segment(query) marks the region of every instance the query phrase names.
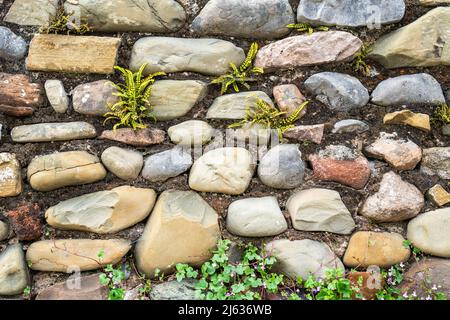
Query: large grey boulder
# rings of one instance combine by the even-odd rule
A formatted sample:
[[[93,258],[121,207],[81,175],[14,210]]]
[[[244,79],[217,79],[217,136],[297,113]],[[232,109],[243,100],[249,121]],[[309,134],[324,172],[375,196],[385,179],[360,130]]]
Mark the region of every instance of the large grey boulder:
[[[286,35],[291,31],[285,26],[295,22],[294,13],[290,5],[288,0],[211,0],[205,6],[200,13],[194,20],[192,24],[192,28],[195,32],[206,35],[219,35],[233,37],[268,39],[279,38]]]

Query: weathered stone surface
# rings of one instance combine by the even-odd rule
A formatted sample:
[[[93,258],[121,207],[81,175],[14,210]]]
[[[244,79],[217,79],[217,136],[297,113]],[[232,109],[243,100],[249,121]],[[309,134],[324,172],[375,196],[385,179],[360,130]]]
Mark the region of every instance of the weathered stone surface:
[[[189,185],[191,189],[202,192],[215,192],[236,195],[244,193],[248,187],[254,172],[255,166],[250,152],[243,148],[226,147],[212,150],[206,153],[194,162],[190,172]]]
[[[427,132],[431,130],[430,122],[430,118],[428,114],[416,113],[409,110],[403,110],[395,112],[386,114],[383,120],[383,124],[403,124],[411,126]]]
[[[349,267],[368,267],[372,265],[376,265],[382,267],[389,267],[398,263],[407,261],[410,255],[410,249],[403,246],[404,238],[399,234],[395,233],[379,232],[360,231],[353,234],[350,240],[343,260],[345,265]]]
[[[217,39],[195,39],[164,37],[145,37],[140,39],[134,44],[131,55],[130,68],[135,71],[140,68],[142,64],[147,63],[144,73],[146,74],[161,71],[168,73],[188,71],[200,73],[208,75],[220,75],[224,74],[228,71],[230,61],[239,66],[244,61],[245,57],[244,51],[230,42]]]
[[[448,4],[450,4],[450,0],[419,0],[419,3],[422,5],[427,6],[431,6],[443,4],[443,5]]]
[[[395,0],[387,2],[380,0],[342,0],[338,2],[330,0],[319,1],[313,0],[304,0],[300,2],[297,12],[297,21],[301,23],[308,23],[314,25],[333,25],[347,27],[374,27],[380,24],[387,24],[399,22],[403,17],[405,13],[405,4],[404,0]]]
[[[165,132],[162,130],[153,128],[149,128],[134,130],[131,128],[121,128],[114,130],[104,130],[98,139],[105,139],[120,142],[125,144],[134,146],[139,147],[144,147],[152,145],[157,144],[163,143],[165,139]]]
[[[22,248],[20,244],[15,244],[7,247],[0,255],[0,295],[7,295],[5,296],[22,294],[29,281],[29,276]]]
[[[278,107],[282,112],[286,112],[286,118],[300,107],[299,106],[303,104],[306,100],[306,99],[295,84],[286,84],[284,85],[278,85],[273,88],[273,95],[276,103]],[[305,115],[307,111],[307,107],[306,106],[301,113],[301,115]]]
[[[445,190],[440,184],[434,186],[428,190],[427,195],[428,199],[432,201],[435,205],[439,206],[443,206],[449,203],[450,203],[450,193]]]
[[[41,85],[31,82],[28,76],[20,74],[14,75],[0,72],[0,112],[14,116],[30,116],[34,111],[34,107],[39,107],[43,100],[43,91]]]
[[[421,166],[421,171],[429,175],[438,175],[442,179],[450,179],[450,147],[443,147],[441,148],[437,147],[435,148],[423,149],[423,154]]]
[[[0,197],[13,197],[19,195],[22,191],[21,165],[17,159],[15,154],[7,153],[0,153]]]
[[[450,125],[444,125],[442,128],[442,134],[446,136],[450,136]]]
[[[135,251],[136,263],[139,270],[149,276],[154,277],[154,270],[159,269],[166,274],[172,271],[177,263],[188,263],[194,265],[200,265],[210,257],[210,250],[215,246],[220,234],[217,213],[196,193],[192,191],[182,191],[170,190],[164,192],[160,195],[142,236],[137,243]]]
[[[0,26],[0,58],[8,60],[20,60],[25,56],[27,48],[27,44],[23,38],[13,33],[10,29],[6,27]]]
[[[188,146],[195,145],[202,145],[208,142],[212,139],[214,130],[208,123],[203,121],[197,120],[190,120],[181,123],[177,125],[169,127],[168,134],[172,142],[179,145],[184,145]]]
[[[191,27],[196,32],[205,35],[217,35],[248,38],[268,39],[279,38],[286,35],[291,31],[285,26],[295,22],[294,13],[290,5],[288,0],[211,0],[205,6],[200,13],[194,20]]]
[[[226,223],[227,230],[233,234],[245,237],[264,237],[277,235],[287,230],[287,224],[279,206],[277,199],[274,197],[262,197],[260,198],[250,198],[234,201],[228,208]]]
[[[270,187],[280,189],[292,189],[300,186],[303,182],[305,168],[305,164],[302,160],[302,155],[298,148],[298,145],[290,144],[281,144],[274,147],[262,158],[258,167],[258,176],[264,184]]]
[[[7,14],[3,20],[6,22],[27,26],[40,26],[46,24],[49,20],[56,12],[58,0],[15,0],[13,4]]]
[[[414,217],[419,214],[424,205],[424,196],[414,185],[402,180],[400,176],[391,171],[384,174],[380,184],[378,192],[368,197],[364,203],[360,211],[360,214],[377,222],[393,222],[406,220]]]
[[[68,151],[35,157],[28,166],[27,175],[32,188],[38,191],[51,191],[62,187],[79,185],[91,183],[104,179],[106,175],[106,171],[97,156],[91,154],[85,151]]]
[[[367,90],[358,79],[346,74],[331,72],[322,72],[309,77],[304,84],[305,87],[308,92],[315,96],[317,100],[328,106],[331,110],[335,110],[345,112],[365,106],[369,101],[370,98]]]
[[[378,85],[372,93],[372,103],[383,106],[392,106],[408,104],[430,104],[445,103],[445,98],[441,86],[433,76],[425,73],[419,73],[421,74],[404,75],[382,81]]]
[[[130,241],[118,239],[102,240],[80,239],[61,239],[59,240],[46,240],[34,242],[29,247],[26,253],[26,259],[30,264],[30,268],[37,271],[60,272],[71,273],[75,271],[86,271],[99,269],[109,264],[115,264],[121,260],[130,249],[131,245]],[[98,255],[101,251],[103,254],[103,258],[99,260]]]
[[[110,81],[106,80],[100,80],[93,82],[79,85],[73,89],[72,93],[73,105],[74,110],[79,113],[94,116],[101,116],[110,111],[109,105],[112,105],[117,102],[119,98],[115,94],[119,92],[113,87]]]
[[[45,218],[50,225],[56,228],[64,230],[72,230],[85,231],[103,234],[114,233],[132,226],[146,218],[150,213],[154,205],[156,199],[156,195],[155,191],[151,189],[137,188],[129,186],[121,186],[108,191],[101,191],[84,195],[63,201],[47,210],[45,214]]]
[[[171,120],[184,116],[200,101],[207,95],[207,84],[201,81],[195,80],[161,80],[155,82],[152,86],[152,92],[149,101],[151,106],[153,106],[152,114],[160,121]]]
[[[301,35],[286,38],[270,44],[261,48],[258,53],[255,62],[255,66],[263,68],[267,72],[283,69],[292,69],[297,67],[319,65],[334,62],[349,61],[359,51],[362,45],[362,41],[348,32],[338,31],[330,31],[328,32],[316,32],[311,35]]]
[[[374,44],[373,49],[369,57],[377,61],[388,68],[409,67],[418,67],[442,65],[450,65],[449,45],[450,29],[450,8],[446,7],[441,7],[431,10],[415,21],[382,37]]]
[[[287,130],[283,133],[283,137],[301,142],[306,141],[311,141],[317,144],[321,143],[323,138],[325,126],[324,124],[319,124],[315,125],[307,125],[297,126]]]
[[[342,120],[335,123],[332,132],[333,133],[339,134],[344,133],[360,133],[365,132],[370,130],[370,128],[368,124],[362,121],[353,119],[345,119],[347,120]]]
[[[36,297],[36,300],[107,300],[107,292],[108,290],[106,286],[102,286],[99,281],[99,274],[94,274],[87,276],[82,276],[77,279],[69,279],[66,281],[55,284],[40,291]]]
[[[309,189],[294,193],[289,199],[286,205],[292,220],[293,227],[298,230],[305,231],[322,231],[340,234],[350,234],[356,225],[350,213],[346,207],[337,191],[325,189]]]
[[[24,203],[14,209],[7,212],[6,215],[8,217],[9,223],[12,229],[19,240],[29,241],[37,239],[41,237],[43,228],[43,224],[41,214],[41,210],[40,206],[36,203]]]
[[[0,220],[0,241],[2,241],[8,239],[10,234],[10,230],[8,225],[7,223]]]
[[[144,163],[144,167],[142,171],[142,176],[146,179],[152,182],[162,182],[186,172],[192,165],[192,157],[188,150],[185,150],[181,147],[175,147],[175,148],[152,155],[146,158]]]
[[[31,41],[26,66],[28,70],[35,71],[86,73],[111,74],[115,71],[113,68],[116,63],[117,55],[121,40],[121,38],[88,36],[74,36],[50,34],[36,34]]]
[[[101,156],[101,160],[105,167],[114,174],[118,177],[124,180],[131,180],[137,178],[143,166],[143,157],[142,153],[134,150],[126,149],[121,148],[113,146],[113,147],[108,148],[103,152]]]
[[[162,283],[154,285],[151,290],[150,295],[151,300],[197,300],[196,297],[195,281],[189,280],[184,280],[180,282],[173,280]]]
[[[312,154],[308,156],[308,160],[310,161],[314,171],[314,178],[318,180],[327,181],[334,181],[351,187],[357,189],[363,189],[371,174],[369,163],[365,157],[357,152],[347,147],[340,145],[331,145],[328,146],[317,154]]]
[[[284,274],[288,277],[295,280],[299,277],[306,279],[312,274],[315,278],[324,276],[327,269],[340,269],[344,270],[344,266],[340,260],[327,245],[321,242],[306,239],[292,241],[283,239],[273,241],[266,245],[266,250],[276,257],[277,261],[274,266],[273,270]]]
[[[413,170],[421,160],[422,156],[422,150],[418,145],[408,139],[408,140],[399,139],[396,133],[391,134],[382,132],[375,142],[365,148],[365,153],[370,157],[387,161],[395,170]]]
[[[278,132],[276,130],[272,130],[259,123],[246,123],[241,127],[237,129],[227,129],[226,134],[226,138],[235,138],[237,141],[242,142],[248,141],[249,145],[258,146],[266,146],[271,139],[274,135],[278,136]]]
[[[35,142],[45,142],[62,141],[84,139],[95,138],[97,134],[94,126],[86,122],[56,122],[54,123],[41,123],[14,127],[11,131],[11,137],[14,142],[22,143]]]
[[[450,296],[450,261],[447,259],[442,259],[425,257],[411,266],[403,275],[404,278],[399,287],[402,293],[406,293],[410,296],[415,291],[417,296],[423,299],[431,298],[430,292],[437,291],[446,294],[447,298]]]
[[[208,119],[243,119],[246,114],[247,106],[251,109],[254,108],[257,99],[261,99],[273,106],[274,105],[272,101],[268,95],[264,92],[260,91],[251,91],[249,92],[245,92],[229,94],[217,97],[212,104],[208,110],[206,117]]]
[[[64,88],[63,83],[59,80],[46,80],[45,85],[44,85],[47,97],[49,101],[55,112],[60,113],[65,113],[69,106],[69,100],[66,92]]]
[[[85,19],[88,23],[95,31],[106,32],[145,32],[166,33],[176,31],[182,27],[186,20],[186,14],[183,7],[177,1],[171,0],[152,0],[148,1],[142,0],[117,0],[113,1],[103,0],[67,0],[64,5],[66,12],[75,12],[79,13],[81,19]]]
[[[448,231],[450,227],[450,207],[433,211],[427,212],[418,216],[409,222],[407,232],[407,237],[413,245],[428,254],[441,257],[450,258],[450,235]]]

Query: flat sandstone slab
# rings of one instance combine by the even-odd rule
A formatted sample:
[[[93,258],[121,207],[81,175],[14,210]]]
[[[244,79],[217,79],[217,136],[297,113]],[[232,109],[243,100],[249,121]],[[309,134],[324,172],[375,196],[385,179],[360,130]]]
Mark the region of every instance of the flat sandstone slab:
[[[36,34],[30,43],[29,52],[26,65],[28,70],[35,71],[86,73],[111,74],[115,71],[113,68],[116,63],[117,54],[121,39],[109,37],[81,36],[52,35]]]

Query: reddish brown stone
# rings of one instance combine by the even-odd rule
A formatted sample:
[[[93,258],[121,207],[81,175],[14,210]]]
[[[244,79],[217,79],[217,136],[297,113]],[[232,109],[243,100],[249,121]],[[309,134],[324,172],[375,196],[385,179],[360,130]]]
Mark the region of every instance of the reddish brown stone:
[[[449,300],[450,296],[450,259],[430,258],[427,257],[413,264],[409,270],[404,275],[404,281],[401,283],[400,288],[401,292],[410,295],[415,291],[419,298],[424,299],[429,295],[429,292],[437,292],[444,293]]]
[[[134,146],[141,147],[157,144],[164,142],[165,138],[165,132],[161,130],[152,128],[148,128],[144,129],[134,130],[130,128],[120,128],[122,129],[110,130],[105,130],[98,139],[106,139],[115,141]]]
[[[314,170],[314,178],[318,180],[338,182],[344,185],[352,187],[356,189],[362,189],[367,183],[371,173],[368,160],[363,156],[359,156],[354,159],[344,160],[339,160],[331,158],[322,158],[318,155],[310,155],[308,158],[311,163]]]
[[[14,231],[18,239],[26,241],[38,239],[42,234],[42,229],[43,225],[41,217],[41,210],[38,204],[34,203],[35,204],[23,204],[18,207],[17,208],[6,213],[11,227]]]
[[[99,274],[92,274],[94,275],[85,276],[68,280],[44,289],[37,294],[36,300],[107,300],[107,288],[99,283]]]
[[[43,101],[43,89],[41,85],[36,83],[31,83],[29,79],[26,75],[15,75],[4,73],[0,73],[0,112],[10,115],[17,116],[27,116],[32,114],[34,110],[34,107],[38,107]]]
[[[300,105],[306,101],[306,99],[295,84],[287,84],[285,85],[281,85],[273,87],[273,94],[276,102],[278,106],[281,111],[286,112],[286,116],[288,116],[297,109]],[[302,117],[307,111],[306,106],[301,113]]]
[[[383,287],[385,283],[383,278],[380,273],[376,274],[377,273],[365,272],[350,272],[347,277],[350,281],[353,286],[359,288],[359,292],[363,297],[363,298],[367,300],[371,300],[375,299],[377,292]],[[355,295],[351,298],[357,299]]]
[[[283,137],[299,141],[311,141],[317,144],[321,143],[323,137],[325,125],[323,124],[316,125],[311,125],[299,126],[292,128],[288,130],[283,133]]]

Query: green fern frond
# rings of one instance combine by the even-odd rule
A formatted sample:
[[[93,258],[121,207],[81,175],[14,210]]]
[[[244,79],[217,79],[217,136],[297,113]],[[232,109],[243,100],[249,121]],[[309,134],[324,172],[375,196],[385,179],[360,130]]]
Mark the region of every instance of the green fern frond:
[[[124,82],[119,84],[111,83],[119,92],[113,94],[121,99],[114,104],[108,106],[111,111],[104,114],[105,118],[104,124],[109,121],[115,121],[113,128],[114,130],[122,126],[125,127],[132,127],[134,130],[148,127],[143,121],[147,118],[156,118],[151,113],[152,107],[149,103],[149,99],[153,88],[151,87],[155,80],[156,76],[166,75],[162,72],[158,72],[143,78],[143,73],[147,64],[143,64],[135,74],[130,70],[117,66],[113,67],[122,74],[123,80]]]
[[[310,36],[315,30],[322,31],[328,31],[329,29],[329,27],[325,26],[318,26],[314,27],[311,25],[307,23],[297,23],[293,24],[288,24],[286,27],[290,29],[294,29],[299,32],[307,32]]]
[[[355,54],[353,62],[354,71],[358,73],[360,73],[366,76],[369,76],[371,71],[371,67],[368,65],[366,61],[372,50],[368,45],[364,44],[363,44],[359,52]]]
[[[251,46],[243,63],[238,67],[234,63],[230,63],[230,69],[229,73],[222,75],[217,78],[212,80],[210,84],[216,84],[221,86],[221,94],[226,93],[231,86],[235,92],[240,92],[239,86],[243,86],[247,89],[251,89],[247,82],[256,81],[255,79],[251,77],[252,75],[263,74],[264,70],[258,67],[253,67],[253,61],[256,57],[259,48],[257,42],[251,44]]]
[[[289,129],[295,126],[295,122],[303,116],[303,112],[309,102],[306,102],[301,105],[290,115],[286,118],[286,112],[281,111],[266,101],[253,95],[254,101],[254,105],[247,104],[246,109],[246,114],[243,120],[229,125],[228,128],[238,128],[250,123],[250,127],[255,124],[259,124],[268,129],[272,129],[277,130],[280,141],[282,138],[282,134]]]

